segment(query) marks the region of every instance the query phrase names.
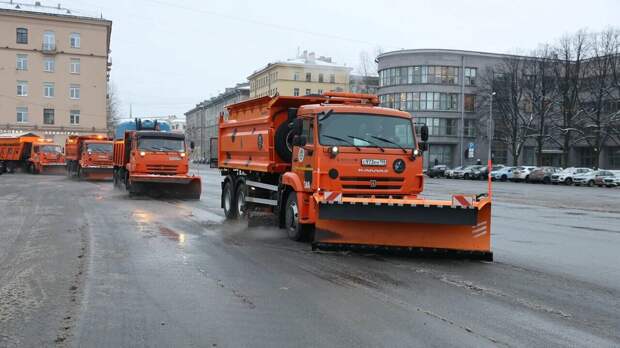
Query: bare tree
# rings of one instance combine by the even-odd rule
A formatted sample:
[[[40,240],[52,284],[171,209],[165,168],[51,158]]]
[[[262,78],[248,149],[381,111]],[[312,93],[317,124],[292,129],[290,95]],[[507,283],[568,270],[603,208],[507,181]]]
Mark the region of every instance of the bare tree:
[[[118,120],[120,116],[120,101],[117,92],[116,87],[111,83],[109,83],[107,88],[106,109],[106,122],[108,133],[112,135],[114,134],[114,130],[117,124]]]
[[[576,127],[575,122],[580,113],[579,104],[579,98],[584,81],[585,73],[584,75],[583,63],[587,56],[588,45],[587,34],[585,30],[581,30],[572,36],[566,36],[560,39],[554,50],[554,57],[555,59],[553,71],[555,80],[558,85],[558,92],[560,99],[560,114],[558,119],[553,122],[554,126],[562,136],[563,166],[568,167],[571,165],[570,160],[570,153],[575,144],[574,135],[578,130]]]

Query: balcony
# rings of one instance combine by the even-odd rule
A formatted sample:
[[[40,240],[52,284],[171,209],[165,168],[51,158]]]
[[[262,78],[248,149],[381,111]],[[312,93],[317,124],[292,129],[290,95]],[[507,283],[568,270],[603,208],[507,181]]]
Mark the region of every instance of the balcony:
[[[56,43],[44,42],[42,45],[41,52],[44,54],[56,54],[57,52],[57,48]]]

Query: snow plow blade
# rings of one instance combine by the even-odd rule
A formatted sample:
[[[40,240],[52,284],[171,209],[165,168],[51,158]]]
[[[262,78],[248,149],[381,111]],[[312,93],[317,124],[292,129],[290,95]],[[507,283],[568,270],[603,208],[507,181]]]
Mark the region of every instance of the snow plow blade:
[[[441,201],[418,199],[409,200],[397,199],[344,198],[339,202],[319,202],[319,216],[316,225],[313,248],[325,250],[357,250],[377,252],[390,252],[477,259],[492,261],[493,255],[490,248],[491,202],[488,198],[477,199],[472,196],[470,201],[462,196],[454,196],[452,201]]]
[[[58,165],[42,165],[41,168],[40,174],[45,175],[62,175],[66,174],[66,167],[63,163]]]
[[[160,197],[186,199],[200,199],[201,193],[201,181],[200,177],[194,176],[179,176],[157,175],[150,175],[137,175],[130,178],[131,183],[129,189],[130,194],[143,194],[158,198]]]
[[[111,180],[113,177],[113,168],[111,167],[109,168],[83,168],[82,171],[83,178],[86,180],[97,181]]]

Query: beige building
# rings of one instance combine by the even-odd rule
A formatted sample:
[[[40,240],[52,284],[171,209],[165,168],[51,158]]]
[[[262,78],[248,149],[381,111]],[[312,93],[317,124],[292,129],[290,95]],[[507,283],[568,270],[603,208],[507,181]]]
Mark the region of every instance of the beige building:
[[[50,7],[44,6],[39,2],[28,4],[0,1],[0,133],[29,131],[62,143],[69,134],[107,134],[106,111],[107,86],[110,70],[109,50],[112,21],[86,16],[58,6]]]
[[[300,96],[312,94],[320,94],[327,91],[349,91],[349,76],[351,68],[334,63],[330,57],[316,57],[314,53],[305,51],[300,55],[293,59],[271,63],[249,76],[250,90],[250,98],[275,95]]]

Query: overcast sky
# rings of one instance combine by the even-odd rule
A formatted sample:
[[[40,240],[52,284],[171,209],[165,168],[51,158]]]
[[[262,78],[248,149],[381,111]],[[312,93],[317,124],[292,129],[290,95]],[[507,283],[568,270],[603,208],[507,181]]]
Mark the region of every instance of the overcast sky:
[[[63,7],[100,14],[113,21],[111,49],[113,62],[111,78],[122,103],[121,112],[127,116],[132,103],[134,116],[182,114],[199,102],[216,95],[228,87],[245,80],[249,74],[271,61],[294,57],[299,49],[313,51],[320,55],[331,56],[337,62],[356,68],[361,51],[374,52],[379,48],[385,52],[405,48],[447,48],[505,53],[528,52],[540,43],[549,42],[581,28],[597,31],[612,25],[620,26],[620,0],[559,1],[539,0],[502,1],[479,0],[475,1],[417,1],[413,0],[391,1],[330,0],[290,1],[111,0],[62,0]],[[54,5],[61,0],[41,0],[46,5]]]

